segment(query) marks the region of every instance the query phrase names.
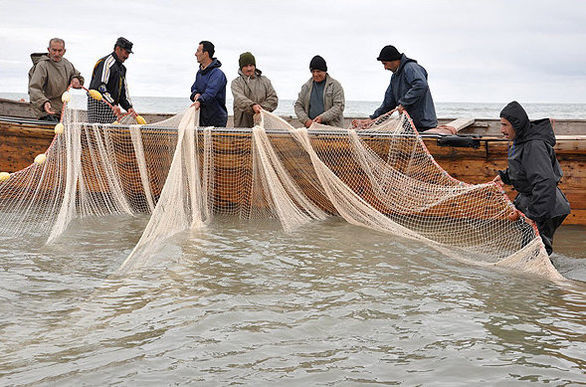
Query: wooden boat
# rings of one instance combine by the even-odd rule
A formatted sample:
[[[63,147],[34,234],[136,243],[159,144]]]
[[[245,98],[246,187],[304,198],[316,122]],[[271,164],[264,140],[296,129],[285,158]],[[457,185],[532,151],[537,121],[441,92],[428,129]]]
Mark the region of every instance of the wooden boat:
[[[454,178],[469,183],[482,183],[492,180],[496,175],[496,171],[506,167],[508,143],[500,134],[499,120],[476,120],[458,120],[463,128],[455,136],[422,133],[426,146],[437,162]],[[565,193],[572,206],[572,214],[566,219],[565,224],[573,224],[586,225],[586,120],[553,120],[557,141],[555,149],[564,174],[560,187]],[[14,172],[28,166],[37,154],[45,152],[52,140],[54,124],[32,119],[21,118],[14,117],[0,117],[0,171]],[[157,122],[171,115],[144,115],[148,122]],[[439,124],[456,123],[451,119],[442,119]],[[294,117],[283,117],[297,127]],[[516,192],[507,191],[512,199]]]

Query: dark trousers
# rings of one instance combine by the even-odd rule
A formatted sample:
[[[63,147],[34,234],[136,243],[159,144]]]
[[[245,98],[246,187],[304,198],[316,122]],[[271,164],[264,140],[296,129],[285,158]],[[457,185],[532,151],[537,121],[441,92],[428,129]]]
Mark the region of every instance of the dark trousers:
[[[553,243],[553,237],[556,230],[562,223],[568,215],[563,215],[546,220],[542,222],[536,222],[536,224],[543,242],[547,251],[548,255],[552,255],[553,249],[552,245]]]

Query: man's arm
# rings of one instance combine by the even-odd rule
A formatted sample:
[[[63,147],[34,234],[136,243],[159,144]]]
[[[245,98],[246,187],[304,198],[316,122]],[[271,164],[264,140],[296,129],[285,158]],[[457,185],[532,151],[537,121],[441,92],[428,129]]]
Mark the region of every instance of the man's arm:
[[[30,98],[31,103],[42,111],[47,111],[44,107],[45,103],[49,102],[49,98],[46,97],[44,93],[43,86],[45,85],[47,78],[47,70],[42,61],[35,68],[35,70],[29,82],[28,90]]]
[[[296,114],[299,121],[305,125],[306,125],[308,120],[310,121],[308,114],[305,110],[304,106],[305,104],[304,100],[308,94],[308,88],[307,84],[304,84],[301,89],[298,95],[298,99],[296,101],[294,105],[294,109]]]
[[[219,92],[223,88],[225,89],[227,83],[227,79],[222,71],[216,68],[212,72],[206,88],[201,94],[198,99],[199,102],[204,105],[207,102],[214,98]]]
[[[414,104],[424,96],[428,88],[428,84],[424,73],[421,67],[415,64],[411,63],[405,66],[404,71],[407,82],[411,85],[411,87],[404,96],[399,99],[398,103],[404,107],[407,107]]]
[[[265,100],[259,104],[265,110],[271,112],[275,110],[277,108],[278,104],[278,98],[276,92],[273,87],[271,82],[267,77],[266,80],[267,84],[266,91],[267,95]]]
[[[256,103],[247,97],[244,92],[244,88],[242,84],[241,78],[240,77],[233,80],[231,84],[231,89],[234,99],[234,107],[242,111],[249,113],[253,113],[252,106],[256,104]]]
[[[120,104],[126,111],[130,111],[131,108],[132,110],[132,105],[131,100],[129,94],[128,87],[126,79],[126,76],[124,76],[122,84],[122,86],[120,98]]]
[[[392,110],[397,106],[397,102],[396,102],[392,92],[392,84],[390,83],[385,93],[383,101],[381,105],[370,117],[371,119],[375,119],[380,116]]]
[[[545,142],[541,141],[530,141],[525,144],[523,151],[522,162],[526,172],[528,180],[532,186],[532,191],[531,200],[529,204],[527,216],[534,220],[544,220],[550,217],[555,205],[556,199],[556,190],[557,184],[550,158]]]
[[[85,81],[83,75],[82,77],[80,73],[71,63],[72,69],[72,74],[69,81],[73,88],[81,88],[82,85],[83,87],[84,81]]]
[[[112,104],[115,103],[107,88],[107,84],[111,73],[110,68],[115,62],[115,59],[110,55],[103,60],[99,60],[94,67],[92,83],[90,87],[98,90],[102,95],[105,100]]]

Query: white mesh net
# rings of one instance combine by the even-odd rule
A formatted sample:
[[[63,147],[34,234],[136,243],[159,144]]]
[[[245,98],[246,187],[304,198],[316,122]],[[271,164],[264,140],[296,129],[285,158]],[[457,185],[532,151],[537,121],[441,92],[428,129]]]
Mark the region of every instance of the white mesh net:
[[[322,220],[329,216],[340,216],[349,222],[381,232],[421,241],[455,259],[478,265],[511,268],[557,280],[563,278],[551,264],[533,224],[523,217],[511,221],[512,204],[495,183],[471,185],[453,179],[432,158],[407,115],[388,117],[367,130],[340,129],[317,124],[308,129],[296,129],[275,115],[262,111],[259,125],[251,129],[198,128],[198,115],[194,108],[161,123],[142,125],[86,124],[84,112],[67,108],[63,116],[64,131],[56,135],[43,160],[13,174],[0,184],[0,234],[16,237],[31,232],[46,233],[49,244],[55,242],[74,218],[92,215],[152,213],[139,243],[119,270],[124,273],[147,265],[163,240],[181,231],[203,227],[217,214],[230,214],[246,219],[267,217],[277,219],[286,231],[291,232],[309,222]]]

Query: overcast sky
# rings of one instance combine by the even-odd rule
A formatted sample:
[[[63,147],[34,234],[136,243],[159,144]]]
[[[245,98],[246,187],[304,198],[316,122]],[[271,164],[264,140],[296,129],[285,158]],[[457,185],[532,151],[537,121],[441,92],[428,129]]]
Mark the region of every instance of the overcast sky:
[[[239,53],[250,50],[256,57],[257,65],[271,80],[280,98],[292,100],[310,75],[308,65],[312,55],[320,54],[327,60],[329,74],[342,83],[347,100],[381,101],[391,75],[376,59],[382,46],[392,44],[425,67],[429,74],[429,82],[435,102],[507,102],[514,98],[524,102],[586,103],[586,1],[487,0],[379,1],[362,0],[238,1],[126,1],[122,0],[78,1],[48,1],[0,0],[0,92],[26,92],[31,53],[46,51],[48,40],[54,36],[66,39],[67,57],[89,81],[95,60],[110,53],[117,37],[122,35],[133,42],[135,52],[126,62],[130,92],[136,96],[188,96],[197,68],[194,52],[199,41],[210,40],[216,45],[216,54],[230,82],[237,74]]]

